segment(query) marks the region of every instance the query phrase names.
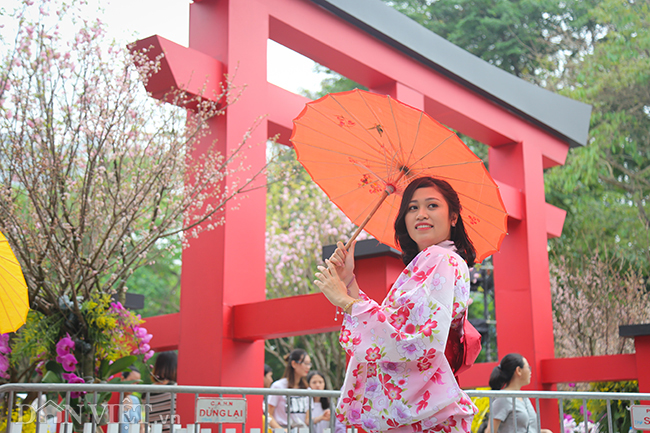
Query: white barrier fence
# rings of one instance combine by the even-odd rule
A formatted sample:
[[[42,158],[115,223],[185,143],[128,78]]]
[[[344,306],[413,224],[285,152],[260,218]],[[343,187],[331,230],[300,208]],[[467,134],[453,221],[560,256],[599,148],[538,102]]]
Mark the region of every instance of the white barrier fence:
[[[97,425],[106,425],[103,429],[106,433],[212,433],[214,428],[220,433],[262,433],[262,428],[246,428],[246,414],[256,412],[265,417],[263,431],[269,431],[267,398],[272,395],[286,395],[288,413],[290,398],[329,398],[333,409],[340,393],[335,391],[253,388],[156,385],[72,384],[6,384],[0,386],[0,396],[5,403],[0,413],[0,418],[7,419],[7,407],[12,407],[23,422],[16,422],[9,419],[5,429],[7,433],[26,433],[25,425],[35,423],[34,433],[73,433],[73,429],[87,433],[99,432]],[[630,430],[650,431],[650,403],[637,404],[641,401],[650,402],[650,393],[557,392],[466,390],[469,396],[475,398],[488,398],[490,408],[495,398],[512,398],[514,408],[517,398],[530,398],[539,415],[541,399],[556,401],[558,405],[560,425],[551,427],[552,433],[631,433],[618,430],[613,422],[612,401],[627,401],[632,409],[630,413],[632,424]],[[142,394],[141,404],[142,422],[135,424],[124,422],[125,404],[110,405],[97,403],[103,393],[119,393],[119,402],[123,402],[125,394],[134,392]],[[574,420],[578,427],[568,428],[564,420],[563,402],[581,400],[585,409],[583,419]],[[189,395],[193,398],[195,411],[192,419],[182,421],[176,411],[176,400],[178,395]],[[164,417],[155,418],[152,413],[151,396],[169,395],[169,409]],[[603,401],[606,407],[606,415],[590,423],[587,410],[588,402],[596,400]],[[343,433],[356,431],[339,424],[332,415],[327,429],[321,433]],[[314,424],[291,426],[290,416],[288,428],[294,433],[314,433]],[[265,404],[258,408],[246,407],[247,396],[262,396]],[[74,404],[71,395],[85,394],[83,405]],[[21,404],[22,397],[37,394],[30,405]],[[487,418],[492,425],[493,420],[491,411]],[[205,410],[211,405],[220,410]],[[307,409],[311,420],[311,403]],[[23,419],[27,413],[34,419]],[[538,416],[538,432],[542,422]],[[284,433],[285,429],[277,429],[279,433]]]

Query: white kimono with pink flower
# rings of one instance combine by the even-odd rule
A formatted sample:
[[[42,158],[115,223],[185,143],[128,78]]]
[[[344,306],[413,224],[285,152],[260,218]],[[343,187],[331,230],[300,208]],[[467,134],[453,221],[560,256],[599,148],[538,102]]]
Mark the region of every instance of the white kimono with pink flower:
[[[339,339],[342,346],[351,357],[341,395],[336,411],[338,419],[345,424],[353,425],[368,432],[389,431],[396,433],[409,433],[423,431],[470,432],[471,422],[477,410],[468,397],[458,386],[444,353],[450,327],[462,329],[470,288],[468,267],[449,240],[423,250],[412,260],[397,280],[380,306],[361,292],[364,301],[353,304],[350,315],[346,314]]]

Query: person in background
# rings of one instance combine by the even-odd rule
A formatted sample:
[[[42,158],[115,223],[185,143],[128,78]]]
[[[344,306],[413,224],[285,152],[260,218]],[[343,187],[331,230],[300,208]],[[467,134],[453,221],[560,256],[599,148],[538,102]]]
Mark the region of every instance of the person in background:
[[[273,382],[273,372],[271,368],[268,364],[264,364],[264,375],[263,384],[264,388],[270,388]],[[263,424],[267,426],[265,418],[268,410],[267,407],[267,396],[263,401]],[[272,431],[269,424],[268,432]],[[271,418],[273,418],[269,417],[269,422]]]
[[[288,423],[288,418],[292,429],[306,427],[306,415],[309,405],[309,397],[291,397],[289,401],[289,407],[290,419],[287,413],[287,404],[286,397],[281,395],[271,395],[268,400],[269,425],[274,429],[282,428],[286,430]],[[305,379],[308,374],[311,367],[311,359],[304,349],[294,349],[290,354],[285,357],[287,363],[283,377],[271,385],[271,389],[307,389],[307,383]]]
[[[125,392],[122,403],[123,407],[122,412],[122,419],[120,425],[120,433],[139,433],[130,431],[129,429],[131,425],[140,423],[142,418],[142,407],[138,397],[129,392]],[[131,366],[128,371],[122,372],[123,381],[137,383],[141,380],[141,374],[135,366]],[[145,429],[143,423],[137,431],[142,431]]]
[[[161,393],[151,393],[149,397],[149,423],[163,423],[163,432],[169,432],[173,421],[171,418],[173,411],[176,419],[175,408],[172,412],[172,394],[168,392]],[[152,372],[153,384],[158,385],[176,385],[177,371],[177,354],[172,351],[158,353]]]
[[[329,427],[331,414],[329,398],[321,397],[314,397],[311,412],[313,419],[313,433],[323,433],[324,429]],[[318,371],[311,371],[307,377],[307,381],[309,389],[318,390],[325,390],[325,379],[322,373]],[[309,414],[307,414],[306,421],[307,425],[309,425]]]
[[[273,372],[271,368],[268,364],[264,364],[264,387],[267,388],[271,387],[271,386],[273,382]]]
[[[528,398],[516,398],[515,415],[513,417],[512,398],[507,397],[493,399],[491,410],[495,432],[500,433],[538,433],[538,418],[533,406]],[[505,356],[498,365],[494,368],[489,380],[491,389],[496,390],[518,391],[530,383],[532,373],[529,363],[521,354],[512,353]],[[491,429],[488,417],[488,423],[485,433],[490,433]],[[547,429],[541,429],[541,433],[553,433]]]

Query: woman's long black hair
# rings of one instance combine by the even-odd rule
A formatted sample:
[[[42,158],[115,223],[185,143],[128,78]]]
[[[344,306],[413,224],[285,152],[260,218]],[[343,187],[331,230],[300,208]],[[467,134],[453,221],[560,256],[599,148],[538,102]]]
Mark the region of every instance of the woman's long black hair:
[[[523,356],[517,353],[510,353],[503,358],[498,366],[494,368],[489,380],[489,384],[492,390],[500,390],[511,381],[517,367],[524,368]]]
[[[402,259],[405,265],[411,262],[420,251],[416,243],[408,233],[405,222],[405,218],[409,204],[416,190],[420,188],[433,187],[437,189],[443,196],[448,206],[450,218],[454,214],[458,216],[455,227],[451,227],[450,240],[453,241],[458,253],[465,261],[470,268],[475,264],[476,252],[474,247],[466,232],[461,215],[462,209],[458,195],[448,182],[431,177],[421,177],[415,179],[408,185],[403,194],[401,204],[394,224],[395,232],[395,241],[399,244],[402,251]]]
[[[317,370],[312,370],[307,376],[306,380],[308,384],[309,384],[312,378],[312,377],[317,375],[321,377],[325,382],[326,384],[325,377],[321,372]],[[329,409],[330,405],[329,398],[325,397],[321,397],[320,400],[321,406],[323,410]]]
[[[297,381],[296,382],[295,370],[292,365],[292,360],[298,363],[302,363],[307,355],[307,352],[303,349],[298,348],[293,350],[287,356],[286,354],[284,358],[287,363],[283,377],[288,379],[288,387],[292,388],[297,385],[300,388],[305,389],[308,387],[304,377]]]

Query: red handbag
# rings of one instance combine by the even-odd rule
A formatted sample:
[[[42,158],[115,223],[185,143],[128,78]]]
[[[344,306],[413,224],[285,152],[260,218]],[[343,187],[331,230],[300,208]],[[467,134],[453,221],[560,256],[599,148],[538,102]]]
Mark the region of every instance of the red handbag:
[[[463,330],[462,334],[456,330],[450,328],[447,344],[445,350],[445,355],[448,360],[455,377],[470,368],[475,362],[481,350],[481,335],[468,320],[466,310],[463,322]]]

